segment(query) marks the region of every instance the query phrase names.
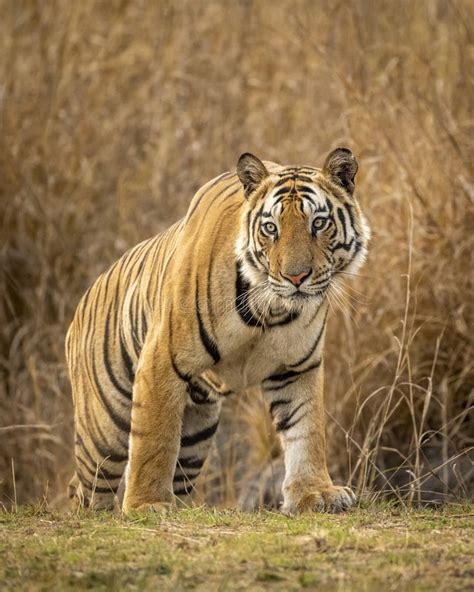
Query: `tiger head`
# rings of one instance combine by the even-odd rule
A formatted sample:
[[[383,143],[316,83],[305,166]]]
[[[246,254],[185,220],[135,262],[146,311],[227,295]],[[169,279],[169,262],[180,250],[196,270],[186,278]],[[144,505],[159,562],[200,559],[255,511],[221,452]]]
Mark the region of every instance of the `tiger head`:
[[[354,180],[359,165],[349,149],[338,148],[329,154],[322,169],[307,167],[281,167],[272,163],[265,164],[252,154],[246,153],[241,156],[237,164],[237,174],[242,184],[247,203],[242,220],[237,246],[237,253],[243,274],[253,287],[260,285],[267,295],[284,303],[290,308],[299,308],[306,302],[322,299],[336,287],[338,278],[355,274],[366,256],[370,231],[365,219],[354,197]]]

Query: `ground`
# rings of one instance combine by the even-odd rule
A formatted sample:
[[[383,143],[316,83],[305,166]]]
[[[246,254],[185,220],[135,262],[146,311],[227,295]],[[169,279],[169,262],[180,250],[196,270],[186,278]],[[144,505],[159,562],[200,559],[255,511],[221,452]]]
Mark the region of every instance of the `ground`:
[[[61,513],[29,508],[0,514],[0,590],[174,590],[220,590],[365,590],[370,591],[411,590],[472,590],[474,586],[474,505],[451,506],[440,510],[408,510],[393,506],[370,506],[338,515],[315,514],[292,518],[269,512],[250,514],[199,508],[182,510],[167,516],[137,514],[129,518],[104,513],[94,514],[83,510],[78,513]]]

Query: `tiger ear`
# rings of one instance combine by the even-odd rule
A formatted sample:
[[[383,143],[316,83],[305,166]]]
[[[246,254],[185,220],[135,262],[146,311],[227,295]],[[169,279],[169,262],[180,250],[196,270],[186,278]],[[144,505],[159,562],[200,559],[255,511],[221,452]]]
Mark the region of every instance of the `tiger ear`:
[[[349,149],[341,147],[332,151],[328,156],[323,167],[323,173],[327,176],[334,182],[343,188],[352,196],[355,186],[354,181],[358,168],[358,162]]]
[[[237,174],[243,186],[245,195],[248,198],[257,188],[260,184],[269,174],[263,163],[255,156],[249,153],[243,153],[240,157],[237,163]]]

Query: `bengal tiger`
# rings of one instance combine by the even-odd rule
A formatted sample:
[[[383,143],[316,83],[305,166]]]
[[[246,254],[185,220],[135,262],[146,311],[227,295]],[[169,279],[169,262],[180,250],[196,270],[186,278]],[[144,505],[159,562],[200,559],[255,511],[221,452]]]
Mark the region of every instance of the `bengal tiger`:
[[[162,233],[133,247],[95,281],[80,301],[65,341],[75,410],[75,444],[76,472],[70,483],[70,496],[93,508],[112,508],[121,482],[124,489],[122,511],[169,508],[191,492],[204,463],[218,425],[222,401],[229,394],[255,385],[261,386],[283,447],[285,467],[282,511],[289,514],[313,510],[340,511],[356,503],[351,489],[333,484],[326,465],[325,414],[323,395],[323,344],[331,290],[345,277],[355,274],[365,258],[370,231],[354,195],[354,181],[359,164],[349,149],[339,148],[330,153],[321,169],[307,166],[282,166],[245,153],[239,158],[235,172],[225,172],[198,189],[184,218]]]

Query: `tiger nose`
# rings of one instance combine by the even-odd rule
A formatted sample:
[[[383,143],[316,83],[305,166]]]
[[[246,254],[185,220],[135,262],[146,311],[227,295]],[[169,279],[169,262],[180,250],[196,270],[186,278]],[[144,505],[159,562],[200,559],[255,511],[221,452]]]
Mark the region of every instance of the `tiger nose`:
[[[296,274],[286,274],[282,273],[282,275],[285,279],[289,280],[292,284],[298,287],[311,273],[313,269],[308,269]]]

